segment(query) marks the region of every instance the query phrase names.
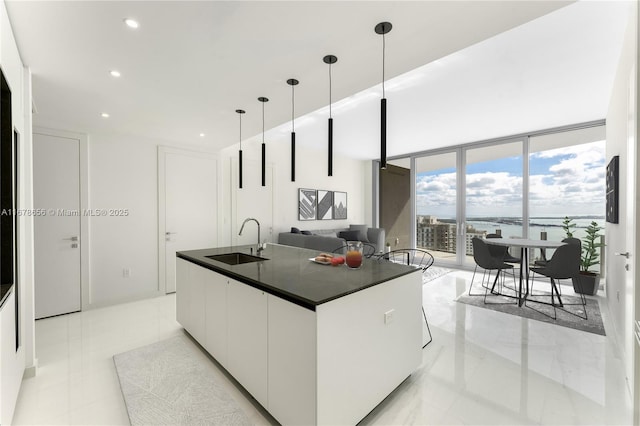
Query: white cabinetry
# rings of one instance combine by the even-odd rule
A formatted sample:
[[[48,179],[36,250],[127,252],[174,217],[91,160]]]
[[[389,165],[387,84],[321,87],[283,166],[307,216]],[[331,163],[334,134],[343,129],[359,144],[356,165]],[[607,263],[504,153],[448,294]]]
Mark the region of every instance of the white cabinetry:
[[[230,279],[227,294],[227,322],[228,352],[227,369],[264,407],[268,407],[267,388],[267,295],[263,292],[252,287]]]
[[[317,351],[316,316],[314,312],[274,296],[268,294],[268,393],[269,403],[268,410],[282,425],[293,424],[316,424],[316,382],[317,362],[316,357]]]
[[[177,257],[176,266],[176,301],[177,319],[180,324],[266,408],[268,404],[267,391],[267,296],[264,292]]]
[[[176,281],[177,293],[176,297],[177,319],[190,334],[199,342],[205,342],[205,283],[207,270],[177,257],[176,262]]]
[[[176,258],[176,320],[186,329],[190,325],[189,318],[188,301],[190,297],[190,292],[189,271],[191,267],[191,263],[180,258]]]
[[[422,277],[419,271],[405,275],[319,305],[313,311],[248,285],[179,258],[177,262],[177,319],[194,338],[282,425],[323,424],[356,424],[416,369],[421,362],[422,314],[420,309]],[[389,312],[393,312],[393,320],[384,320]]]
[[[4,304],[0,310],[0,334],[1,338],[0,347],[0,375],[1,379],[0,394],[0,425],[10,424],[12,419],[20,387],[24,369],[16,350],[15,307],[15,294],[12,292],[6,299]]]
[[[219,362],[227,368],[227,288],[229,284],[228,278],[212,271],[201,268],[206,273],[204,290],[205,308],[205,341],[201,342],[207,351]]]

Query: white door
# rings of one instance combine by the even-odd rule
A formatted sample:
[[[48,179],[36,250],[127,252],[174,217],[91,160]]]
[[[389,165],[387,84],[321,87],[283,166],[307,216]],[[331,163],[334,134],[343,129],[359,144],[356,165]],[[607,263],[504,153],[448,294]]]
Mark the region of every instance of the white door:
[[[176,287],[175,282],[176,252],[180,251],[216,247],[218,219],[217,206],[217,160],[209,154],[159,148],[160,189],[163,193],[160,198],[160,250],[161,256],[160,265],[162,269],[160,272],[161,282],[164,275],[164,288],[167,293],[175,292]]]
[[[625,213],[626,229],[626,237],[625,246],[627,257],[625,265],[625,291],[632,300],[632,304],[627,303],[624,309],[629,311],[625,318],[633,317],[632,331],[625,341],[625,352],[630,355],[626,358],[630,359],[632,372],[632,388],[634,416],[633,424],[640,424],[640,293],[637,289],[636,284],[638,282],[637,257],[638,250],[637,225],[640,213],[637,211],[638,203],[636,192],[638,179],[638,163],[640,152],[637,148],[637,128],[638,124],[637,111],[638,107],[636,93],[636,70],[633,66],[629,81],[629,92],[627,118],[627,167],[626,192],[625,196],[627,208]]]
[[[80,141],[75,139],[34,133],[33,145],[34,195],[34,213],[35,267],[35,315],[37,319],[81,310],[80,255],[80,213]]]

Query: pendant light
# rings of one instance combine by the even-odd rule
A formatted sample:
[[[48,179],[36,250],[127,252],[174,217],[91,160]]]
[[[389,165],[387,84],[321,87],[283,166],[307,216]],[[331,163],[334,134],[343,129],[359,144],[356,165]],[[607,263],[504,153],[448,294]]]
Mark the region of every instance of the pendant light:
[[[295,106],[294,87],[299,84],[299,80],[291,78],[287,80],[287,84],[291,85],[292,93],[292,120],[291,143],[291,181],[295,183]]]
[[[269,101],[269,99],[265,97],[259,97],[258,99],[262,104],[262,168],[261,175],[262,187],[266,186],[266,147],[264,139],[264,128],[265,124],[264,115],[264,107],[265,103]]]
[[[242,114],[245,114],[245,110],[237,109],[236,112],[239,116],[239,141],[240,145],[239,152],[239,174],[238,178],[239,184],[239,188],[242,189],[243,187],[243,173],[242,140]]]
[[[333,168],[333,130],[332,107],[332,75],[331,71],[332,69],[331,65],[337,62],[337,57],[333,55],[326,55],[323,59],[324,62],[329,65],[329,108],[328,131],[328,176],[332,176]]]
[[[392,30],[392,24],[388,22],[381,22],[375,26],[375,31],[377,34],[382,35],[383,44],[382,55],[382,88],[381,111],[381,122],[380,141],[381,145],[380,164],[380,169],[386,169],[386,123],[387,101],[385,97],[385,35]]]

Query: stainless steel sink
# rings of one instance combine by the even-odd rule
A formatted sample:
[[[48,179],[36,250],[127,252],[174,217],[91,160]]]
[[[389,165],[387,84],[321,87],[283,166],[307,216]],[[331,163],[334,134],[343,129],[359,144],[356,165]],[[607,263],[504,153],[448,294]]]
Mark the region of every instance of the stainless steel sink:
[[[264,258],[243,253],[236,252],[234,253],[228,253],[215,255],[205,256],[207,258],[224,263],[230,265],[235,265],[254,262],[269,260]]]

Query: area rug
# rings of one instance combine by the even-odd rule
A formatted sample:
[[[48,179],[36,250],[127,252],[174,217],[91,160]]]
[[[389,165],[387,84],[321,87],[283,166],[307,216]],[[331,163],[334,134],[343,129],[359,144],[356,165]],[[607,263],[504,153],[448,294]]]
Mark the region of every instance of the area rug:
[[[443,267],[431,266],[423,273],[423,284],[425,284],[451,272],[451,270]]]
[[[482,293],[482,296],[469,296],[467,291],[455,300],[458,302],[496,311],[579,330],[601,335],[606,335],[598,302],[594,299],[587,298],[586,310],[588,319],[584,320],[567,312],[577,313],[584,318],[584,309],[578,296],[561,295],[566,312],[560,309],[556,309],[557,319],[550,318],[540,312],[553,316],[553,307],[539,303],[530,302],[529,300],[550,301],[550,294],[539,291],[536,286],[535,295],[528,298],[527,305],[520,307],[516,304],[514,298],[493,295],[489,293],[487,297],[488,302],[506,304],[484,304],[484,295],[485,289],[478,284],[474,283],[472,294]]]
[[[206,355],[186,336],[177,336],[166,340],[114,356],[114,361],[125,401],[131,425],[247,425],[251,424],[248,418],[236,403],[216,381],[214,367]]]

